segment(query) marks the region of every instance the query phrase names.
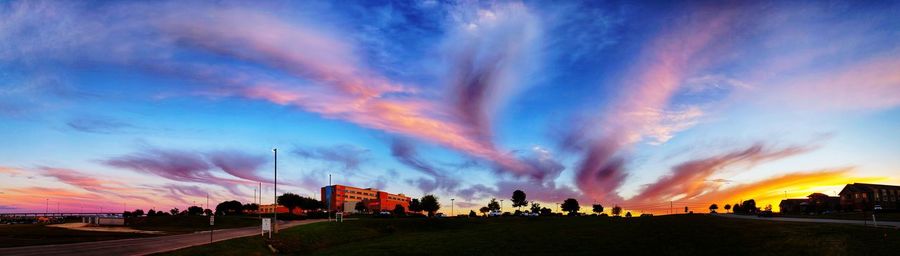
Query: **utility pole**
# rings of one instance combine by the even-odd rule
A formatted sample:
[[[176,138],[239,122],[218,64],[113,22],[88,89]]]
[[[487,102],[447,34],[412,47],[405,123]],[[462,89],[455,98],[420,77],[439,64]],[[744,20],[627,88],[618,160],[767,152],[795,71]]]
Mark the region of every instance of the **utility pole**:
[[[670,201],[670,216],[673,212],[673,201]]]
[[[46,198],[45,209],[45,215],[49,215],[49,198]]]
[[[278,207],[277,198],[277,148],[273,148],[274,158],[274,181],[273,192],[274,196],[273,219],[272,225],[273,227],[271,232],[277,233],[277,205]]]

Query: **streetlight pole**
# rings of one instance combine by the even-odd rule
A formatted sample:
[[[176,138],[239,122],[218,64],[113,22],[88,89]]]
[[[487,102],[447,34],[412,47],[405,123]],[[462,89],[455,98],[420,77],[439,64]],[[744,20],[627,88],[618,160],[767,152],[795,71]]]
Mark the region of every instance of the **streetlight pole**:
[[[501,199],[500,202],[500,211],[502,215],[503,209],[502,211],[503,201],[505,200]]]
[[[274,158],[274,182],[273,195],[274,193],[273,221],[272,223],[273,229],[271,232],[277,233],[277,205],[278,207],[277,198],[277,148],[273,148]]]
[[[454,200],[456,199],[452,198],[451,199],[451,214],[450,218],[451,217],[455,216],[454,205]]]

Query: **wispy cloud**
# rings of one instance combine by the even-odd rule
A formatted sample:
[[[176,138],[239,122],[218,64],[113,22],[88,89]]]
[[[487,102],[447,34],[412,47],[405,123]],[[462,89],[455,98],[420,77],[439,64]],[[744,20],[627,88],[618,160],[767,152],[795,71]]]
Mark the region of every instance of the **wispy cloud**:
[[[291,151],[296,155],[305,158],[317,159],[333,163],[341,166],[340,170],[347,172],[360,170],[360,165],[367,161],[368,161],[370,150],[357,146],[346,144],[322,147],[298,147]]]
[[[107,134],[120,131],[127,128],[133,128],[134,126],[126,122],[117,119],[106,117],[87,117],[83,116],[81,117],[73,118],[66,122],[67,126],[77,131],[89,133]]]

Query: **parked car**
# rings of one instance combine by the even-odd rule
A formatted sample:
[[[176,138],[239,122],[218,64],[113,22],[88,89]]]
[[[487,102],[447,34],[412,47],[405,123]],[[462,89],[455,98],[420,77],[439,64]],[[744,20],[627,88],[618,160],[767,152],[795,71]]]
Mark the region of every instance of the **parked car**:
[[[490,211],[488,214],[489,217],[497,217],[502,215],[502,212],[498,211]]]
[[[873,209],[876,210],[881,210],[883,209],[881,205],[875,205]]]
[[[522,213],[521,216],[530,217],[536,217],[540,215],[538,213],[524,212],[526,213]]]
[[[772,211],[760,211],[757,215],[758,217],[762,217],[769,218],[774,217],[774,215]]]

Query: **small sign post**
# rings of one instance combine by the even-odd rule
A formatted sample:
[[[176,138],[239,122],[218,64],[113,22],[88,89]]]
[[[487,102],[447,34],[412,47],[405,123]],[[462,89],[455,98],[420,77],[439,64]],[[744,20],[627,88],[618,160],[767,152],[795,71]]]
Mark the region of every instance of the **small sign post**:
[[[271,222],[271,218],[264,218],[263,217],[262,222],[261,236],[264,236],[265,232],[268,232],[269,234],[269,238],[271,238],[271,227],[272,229]]]
[[[214,215],[210,215],[210,243],[214,242],[213,241],[213,231],[214,219]]]

